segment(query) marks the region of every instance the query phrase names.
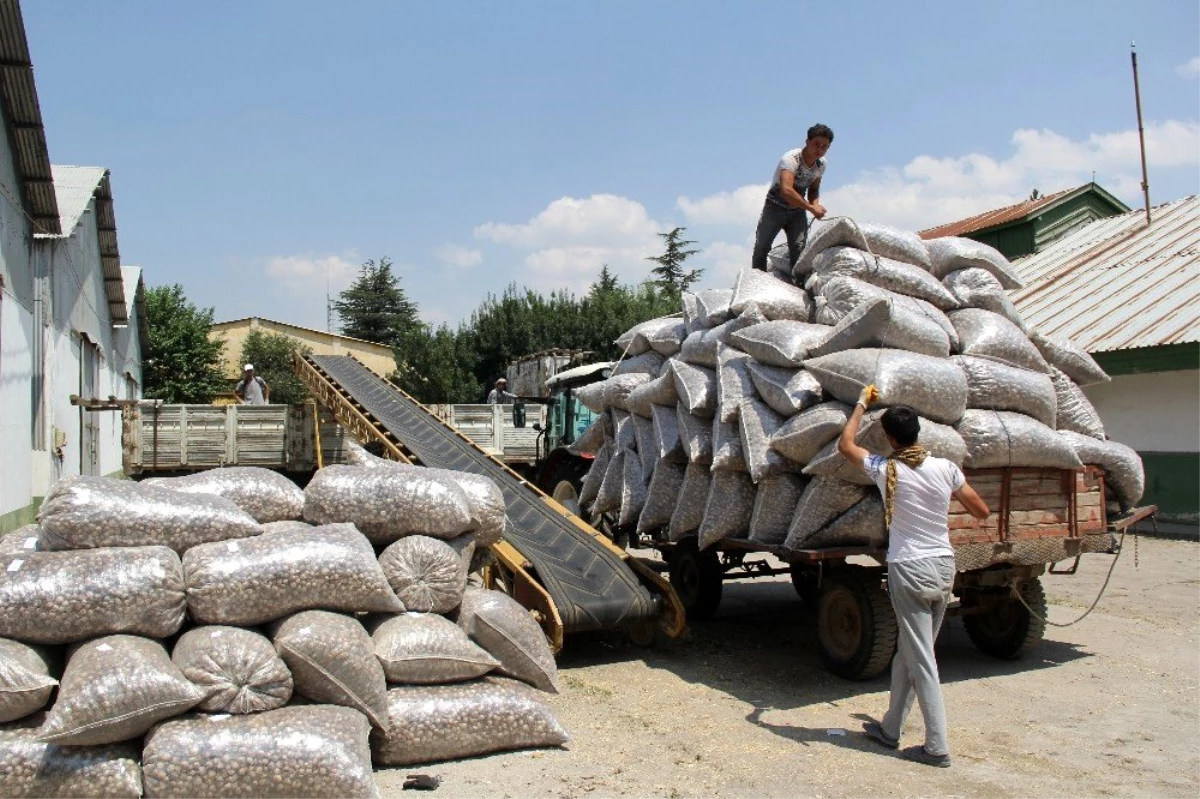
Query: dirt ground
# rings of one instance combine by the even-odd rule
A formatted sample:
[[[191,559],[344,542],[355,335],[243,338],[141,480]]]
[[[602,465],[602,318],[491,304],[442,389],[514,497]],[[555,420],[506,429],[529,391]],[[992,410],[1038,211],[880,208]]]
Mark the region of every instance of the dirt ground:
[[[641,649],[613,635],[571,636],[559,660],[564,691],[549,701],[573,738],[563,749],[504,754],[415,768],[384,770],[376,774],[383,796],[399,796],[405,774],[421,772],[442,777],[441,797],[723,796],[734,797],[819,796],[1200,796],[1200,543],[1146,538],[1128,542],[1100,607],[1079,625],[1049,629],[1044,645],[1019,662],[1003,662],[981,654],[970,643],[959,620],[951,620],[937,644],[949,722],[953,767],[945,771],[911,763],[873,744],[858,732],[864,719],[878,718],[887,705],[887,675],[862,683],[844,681],[822,670],[816,652],[813,614],[797,598],[787,577],[729,583],[717,618],[693,625],[688,638]],[[1050,620],[1064,623],[1078,616],[1096,598],[1112,556],[1086,555],[1077,576],[1043,576],[1051,605]],[[921,716],[915,708],[902,742],[905,746],[922,742]]]

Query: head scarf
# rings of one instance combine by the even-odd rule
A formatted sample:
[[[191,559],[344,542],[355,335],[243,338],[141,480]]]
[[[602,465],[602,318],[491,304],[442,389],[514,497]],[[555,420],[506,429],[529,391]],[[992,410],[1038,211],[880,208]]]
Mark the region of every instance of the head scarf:
[[[887,460],[886,471],[885,512],[885,525],[890,531],[897,480],[897,461],[902,462],[913,468],[919,467],[928,456],[928,452],[918,444],[914,444],[895,451]]]

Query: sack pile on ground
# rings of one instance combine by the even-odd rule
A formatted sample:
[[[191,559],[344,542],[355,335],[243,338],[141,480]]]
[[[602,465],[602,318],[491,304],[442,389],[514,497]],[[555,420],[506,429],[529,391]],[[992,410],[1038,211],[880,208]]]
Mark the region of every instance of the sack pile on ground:
[[[857,441],[878,455],[891,454],[879,420],[886,406],[908,404],[922,416],[921,444],[932,453],[968,468],[1020,466],[1072,469],[1091,464],[1105,469],[1111,510],[1127,510],[1143,496],[1142,461],[1132,449],[1106,438],[1101,420],[1080,387],[1110,379],[1086,352],[1069,340],[1030,330],[1004,292],[1021,284],[1011,264],[996,249],[967,239],[945,238],[926,242],[906,231],[842,218],[816,224],[794,269],[788,269],[786,246],[772,250],[768,272],[742,271],[732,289],[684,293],[682,314],[637,325],[617,340],[625,349],[621,365],[655,356],[659,370],[637,369],[637,386],[622,393],[632,377],[614,377],[579,392],[581,400],[601,416],[574,446],[596,456],[581,488],[581,504],[595,514],[605,513],[673,543],[694,535],[701,549],[729,537],[792,549],[884,543],[883,503],[868,477],[837,453],[836,441],[864,385],[876,384],[882,400],[865,418]]]
[[[143,483],[95,477],[70,477],[53,486],[38,521],[0,540],[0,796],[211,797],[378,797],[372,768],[413,764],[564,743],[568,737],[541,696],[559,685],[553,656],[540,627],[523,607],[503,593],[476,587],[479,552],[503,533],[504,505],[499,489],[487,478],[391,463],[359,451],[362,465],[330,467],[317,473],[304,492],[267,470],[242,468]]]

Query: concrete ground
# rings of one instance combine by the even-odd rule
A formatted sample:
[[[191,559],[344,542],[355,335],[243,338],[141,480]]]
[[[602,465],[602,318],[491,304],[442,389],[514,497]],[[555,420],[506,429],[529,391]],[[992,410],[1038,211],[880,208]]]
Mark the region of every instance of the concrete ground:
[[[694,625],[688,638],[643,650],[609,634],[571,637],[559,661],[564,692],[548,700],[573,738],[563,749],[501,754],[448,763],[379,771],[377,777],[383,796],[398,796],[406,773],[440,775],[442,797],[718,796],[741,797],[826,796],[1198,796],[1200,789],[1200,544],[1190,540],[1129,539],[1106,595],[1095,612],[1076,626],[1049,629],[1044,644],[1021,661],[1005,662],[980,654],[970,643],[959,620],[951,620],[937,646],[951,733],[953,767],[945,771],[908,762],[866,740],[858,731],[864,719],[878,718],[887,705],[887,674],[867,682],[847,682],[823,671],[816,654],[813,612],[800,603],[786,577],[730,583],[717,618]],[[1052,621],[1070,622],[1091,604],[1104,580],[1112,556],[1087,555],[1077,576],[1044,576]],[[915,709],[902,744],[922,742],[921,716]]]

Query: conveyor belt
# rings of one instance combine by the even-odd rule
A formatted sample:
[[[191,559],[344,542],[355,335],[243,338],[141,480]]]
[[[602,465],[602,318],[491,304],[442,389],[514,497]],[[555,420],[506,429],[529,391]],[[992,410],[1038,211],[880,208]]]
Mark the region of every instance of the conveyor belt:
[[[541,495],[497,461],[460,436],[410,398],[348,356],[308,356],[310,360],[355,401],[364,408],[425,466],[462,471],[491,477],[501,489],[506,500],[508,524],[504,537],[532,564],[538,578],[556,604],[566,632],[620,628],[638,620],[654,618],[658,613],[657,603],[630,568],[620,557],[545,502]]]

